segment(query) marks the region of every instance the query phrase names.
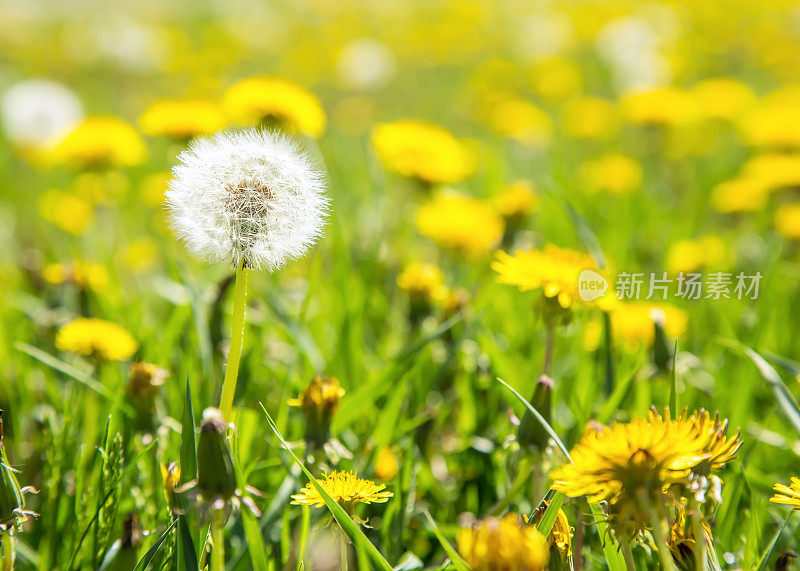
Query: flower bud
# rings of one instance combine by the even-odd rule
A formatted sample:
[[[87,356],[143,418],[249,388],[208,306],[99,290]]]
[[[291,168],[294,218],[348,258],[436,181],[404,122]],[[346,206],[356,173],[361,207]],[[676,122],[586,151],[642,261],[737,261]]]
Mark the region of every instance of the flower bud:
[[[345,393],[338,380],[334,377],[322,375],[316,375],[298,399],[294,399],[289,403],[301,407],[306,419],[306,430],[305,439],[309,448],[318,449],[330,440],[330,427],[334,414],[338,408],[340,399]]]
[[[151,363],[140,362],[133,365],[130,372],[129,381],[127,392],[130,402],[136,413],[136,428],[145,431],[152,431],[155,427],[154,419],[156,410],[156,399],[160,388],[165,382],[168,375],[167,371]]]
[[[197,486],[205,499],[219,498],[226,501],[233,496],[237,488],[236,478],[232,456],[227,440],[227,433],[228,427],[220,411],[214,408],[207,408],[204,412],[197,445],[197,463],[198,471]]]
[[[527,408],[519,426],[517,439],[521,446],[538,451],[542,450],[548,445],[549,435],[541,423]],[[550,424],[552,415],[552,399],[553,379],[543,374],[537,381],[535,390],[530,403]]]

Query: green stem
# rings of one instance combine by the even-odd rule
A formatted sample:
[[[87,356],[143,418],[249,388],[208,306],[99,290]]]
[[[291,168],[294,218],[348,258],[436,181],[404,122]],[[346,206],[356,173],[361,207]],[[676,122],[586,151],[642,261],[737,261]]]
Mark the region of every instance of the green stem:
[[[230,346],[227,366],[223,382],[220,401],[220,409],[226,420],[230,420],[230,414],[232,409],[238,375],[239,366],[243,345],[245,322],[247,290],[248,269],[244,267],[237,268],[236,277],[233,317]]]
[[[630,543],[627,539],[622,539],[620,541],[624,558],[626,565],[627,571],[636,571]]]
[[[690,504],[692,511],[691,516],[694,530],[695,544],[695,569],[698,571],[706,571],[707,567],[706,552],[706,546],[704,528],[703,524],[704,522],[702,513],[699,508],[697,500],[691,495]]]
[[[13,528],[4,534],[0,532],[0,570],[5,571],[13,571],[15,562],[15,556],[16,540]]]
[[[225,571],[225,565],[224,528],[222,525],[212,524],[212,541],[213,545],[211,555],[211,560],[210,571]]]
[[[642,504],[642,508],[647,510],[650,515],[651,524],[653,528],[653,533],[662,567],[663,571],[677,571],[670,551],[666,540],[665,527],[667,524],[665,515],[659,501],[651,503],[646,495],[642,494],[640,498]]]
[[[349,559],[347,537],[344,531],[340,530],[340,569],[343,571],[348,571],[349,565]]]

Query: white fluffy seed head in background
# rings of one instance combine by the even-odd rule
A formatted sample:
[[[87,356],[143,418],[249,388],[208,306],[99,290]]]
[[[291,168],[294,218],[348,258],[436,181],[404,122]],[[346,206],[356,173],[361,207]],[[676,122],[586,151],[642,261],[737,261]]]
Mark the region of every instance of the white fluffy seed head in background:
[[[166,196],[170,219],[173,228],[192,253],[208,261],[229,263],[235,267],[278,269],[289,261],[303,256],[321,235],[329,209],[324,174],[298,146],[292,139],[280,133],[257,130],[233,131],[194,140],[189,149],[179,155],[179,164],[174,167]]]

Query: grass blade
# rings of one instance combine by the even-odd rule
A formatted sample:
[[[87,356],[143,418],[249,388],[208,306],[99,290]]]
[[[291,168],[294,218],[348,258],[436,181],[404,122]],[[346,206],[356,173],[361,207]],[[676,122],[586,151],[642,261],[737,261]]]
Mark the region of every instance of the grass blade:
[[[177,553],[176,556],[176,562],[178,571],[197,571],[199,570],[195,547],[184,515],[177,516],[178,524],[176,530],[177,537],[176,546]]]
[[[103,385],[86,373],[38,348],[21,342],[18,342],[13,345],[16,349],[25,353],[31,357],[53,369],[60,372],[77,381],[98,394],[109,399],[109,393]]]
[[[537,527],[540,533],[546,536],[548,536],[557,518],[558,513],[566,497],[562,492],[554,492],[544,513]]]
[[[196,430],[190,382],[187,374],[186,391],[184,409],[182,420],[181,445],[180,450],[181,480],[183,482],[189,481],[195,478],[197,474]]]
[[[782,533],[788,524],[794,512],[791,510],[783,524],[774,536],[770,543],[766,548],[759,561],[757,571],[764,571],[770,556],[776,545]]]
[[[678,351],[678,342],[676,338],[674,345],[671,381],[671,391],[669,400],[669,404],[673,415],[677,415],[679,411],[678,388],[677,363]]]
[[[258,520],[249,510],[245,509],[242,512],[242,521],[248,549],[250,555],[251,567],[254,571],[268,571],[268,566],[266,548]]]
[[[470,569],[469,565],[464,561],[455,549],[442,534],[429,512],[425,509],[424,513],[435,535],[454,567],[459,571],[469,571]]]
[[[357,548],[364,549],[378,568],[388,571],[392,571],[392,567],[383,557],[377,549],[368,539],[360,528],[331,496],[327,492],[293,452],[283,437],[263,404],[259,403],[265,415],[270,427],[288,453],[305,474],[309,481],[321,496],[332,515],[342,529],[356,544]]]
[[[171,524],[156,541],[154,544],[139,561],[133,571],[143,571],[149,566],[155,556],[162,547],[165,541],[168,537],[170,533],[177,525],[179,520],[176,517]]]

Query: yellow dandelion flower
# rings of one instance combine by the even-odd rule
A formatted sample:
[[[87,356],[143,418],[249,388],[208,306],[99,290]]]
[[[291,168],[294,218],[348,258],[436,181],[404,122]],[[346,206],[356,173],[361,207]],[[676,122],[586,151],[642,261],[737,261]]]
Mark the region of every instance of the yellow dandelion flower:
[[[348,512],[352,515],[352,511],[356,504],[386,503],[393,496],[392,492],[385,490],[385,485],[358,478],[355,472],[336,471],[325,473],[320,483],[327,493]],[[299,493],[292,496],[292,504],[299,505],[308,505],[314,507],[325,507],[324,499],[310,482]]]
[[[508,220],[517,220],[525,217],[537,211],[540,207],[538,195],[535,186],[529,181],[522,180],[515,182],[503,189],[491,199],[494,206],[501,215]]]
[[[573,99],[565,105],[562,117],[562,124],[565,135],[570,138],[579,140],[586,139],[606,139],[613,135],[618,129],[618,121],[617,112],[613,104],[606,99],[590,96]]]
[[[167,137],[184,142],[195,137],[213,133],[225,127],[226,119],[222,111],[212,102],[201,100],[190,100],[166,99],[151,104],[144,112],[139,120],[142,131],[150,135]]]
[[[375,468],[375,474],[380,480],[387,481],[394,479],[399,469],[399,464],[397,456],[390,448],[386,447],[381,449],[377,456]]]
[[[706,268],[717,266],[724,262],[727,257],[727,250],[723,241],[718,236],[706,236],[695,240],[681,240],[672,245],[667,253],[666,264],[667,271],[671,274],[694,272]]]
[[[758,211],[765,206],[768,196],[768,189],[762,181],[750,177],[740,177],[720,183],[712,189],[711,198],[711,205],[718,213],[731,214]]]
[[[383,166],[388,170],[409,178],[413,178],[431,184],[442,184],[458,182],[468,177],[474,170],[474,159],[469,149],[446,130],[438,126],[427,122],[414,120],[401,120],[377,125],[372,134],[372,145]]]
[[[317,374],[298,398],[289,400],[290,406],[297,406],[301,408],[306,419],[306,441],[312,447],[320,447],[330,440],[330,425],[334,415],[338,409],[339,403],[345,392],[337,378],[325,375]]]
[[[711,78],[696,84],[691,91],[698,104],[698,111],[703,117],[728,121],[735,120],[755,103],[756,99],[755,95],[749,87],[740,81],[729,78]]]
[[[551,57],[540,60],[533,64],[530,73],[531,86],[534,92],[544,98],[553,101],[565,100],[580,92],[583,86],[583,79],[579,67],[573,62],[563,57]]]
[[[694,569],[696,562],[696,551],[697,543],[692,522],[687,516],[685,501],[679,503],[676,509],[676,518],[670,527],[670,531],[667,543],[673,559],[680,569]],[[703,534],[707,554],[713,546],[713,538],[710,526],[704,520],[702,524]]]
[[[311,92],[285,79],[270,77],[255,77],[242,80],[228,89],[223,98],[223,106],[235,121],[250,125],[276,123],[288,131],[301,133],[313,138],[318,138],[324,133],[326,120],[325,113],[318,99]]]
[[[754,157],[747,161],[742,169],[743,176],[751,178],[761,182],[766,190],[773,191],[791,188],[800,187],[800,154],[766,153]]]
[[[800,240],[800,203],[793,203],[779,206],[776,210],[774,216],[774,225],[777,232],[784,237],[791,240]]]
[[[608,426],[590,426],[570,453],[574,463],[565,465],[552,471],[553,488],[571,497],[586,496],[590,503],[608,502],[609,525],[622,537],[633,538],[647,528],[650,514],[648,508],[642,502],[662,501],[665,488],[671,484],[690,484],[693,468],[711,456],[706,449],[710,436],[702,433],[694,423],[667,421],[654,414],[647,419],[636,418],[627,423],[613,423]]]
[[[478,522],[474,527],[461,529],[457,536],[458,551],[470,568],[476,571],[516,571],[520,570],[533,571],[546,569],[549,553],[545,537],[532,525],[525,525],[516,514],[508,514],[502,518],[490,517]]]
[[[584,163],[580,166],[580,174],[586,188],[589,192],[606,192],[616,195],[628,194],[640,188],[643,178],[642,168],[636,160],[629,156],[618,153],[609,153]]]
[[[795,149],[800,147],[800,104],[780,99],[770,101],[769,99],[762,103],[742,120],[740,126],[745,142],[753,146],[788,149]]]
[[[57,144],[52,151],[52,160],[57,164],[63,164],[85,169],[122,167],[138,165],[144,161],[146,154],[146,147],[139,133],[129,124],[119,118],[108,116],[95,116],[87,118]]]
[[[769,501],[773,503],[782,504],[791,506],[793,510],[800,510],[800,478],[796,477],[791,477],[791,481],[789,487],[783,484],[777,483],[773,486],[773,490],[777,493],[771,497]]]
[[[631,93],[621,99],[621,107],[626,118],[630,122],[636,124],[663,126],[676,126],[691,122],[697,117],[697,108],[695,98],[688,92],[675,87],[665,86]]]
[[[502,238],[505,227],[502,217],[485,202],[453,192],[442,192],[420,207],[416,217],[416,225],[421,234],[431,239],[440,246],[471,257],[477,257],[491,250]]]
[[[38,209],[43,218],[69,234],[82,235],[94,217],[94,209],[91,202],[72,193],[56,189],[50,189],[41,194],[38,201]]]
[[[62,351],[69,351],[88,356],[98,356],[107,360],[127,360],[136,350],[138,345],[134,338],[122,327],[114,323],[100,319],[88,318],[78,318],[61,328],[56,335],[56,347]]]
[[[423,264],[415,262],[406,267],[397,279],[398,286],[413,300],[418,300],[428,304],[432,303],[436,300],[441,298],[444,292],[444,278],[440,269],[436,266],[432,264]]]
[[[60,284],[71,282],[81,287],[85,287],[99,292],[107,286],[109,279],[109,275],[105,266],[99,264],[86,262],[73,262],[68,264],[60,263],[54,263],[46,265],[42,271],[42,276],[47,283],[56,284]]]
[[[489,126],[497,133],[526,145],[534,147],[544,147],[549,144],[552,134],[552,126],[551,121],[547,114],[532,103],[516,97],[502,96],[489,103],[488,116]]]
[[[609,312],[613,331],[615,338],[624,341],[627,349],[632,352],[642,345],[651,346],[655,337],[654,323],[659,323],[670,338],[680,337],[687,330],[688,316],[683,310],[667,303],[631,302],[619,302],[612,304]]]
[[[517,286],[522,292],[541,289],[545,297],[555,299],[562,308],[569,308],[580,302],[579,291],[579,277],[582,270],[589,269],[600,272],[591,257],[573,250],[559,248],[549,243],[543,249],[517,252],[512,256],[504,252],[498,252],[496,259],[492,264],[492,269],[498,273],[497,282]]]

